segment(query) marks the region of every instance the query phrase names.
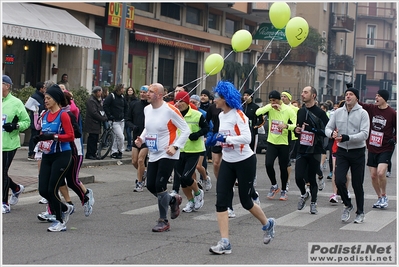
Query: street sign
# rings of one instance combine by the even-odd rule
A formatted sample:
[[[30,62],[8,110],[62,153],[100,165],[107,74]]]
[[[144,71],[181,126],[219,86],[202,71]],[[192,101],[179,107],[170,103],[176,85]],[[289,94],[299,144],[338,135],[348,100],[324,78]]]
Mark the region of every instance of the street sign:
[[[272,40],[274,36],[274,40],[279,41],[287,41],[285,33],[285,28],[280,30],[276,29],[273,25],[272,23],[262,23],[259,27],[256,33],[254,34],[253,39],[256,40]]]

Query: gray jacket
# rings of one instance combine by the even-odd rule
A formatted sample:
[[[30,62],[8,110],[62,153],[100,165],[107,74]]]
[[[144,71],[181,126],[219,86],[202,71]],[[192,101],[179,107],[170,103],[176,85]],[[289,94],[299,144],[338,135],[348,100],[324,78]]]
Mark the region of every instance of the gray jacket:
[[[366,146],[366,141],[368,137],[369,133],[370,124],[369,117],[368,113],[357,103],[348,114],[346,104],[342,107],[337,109],[334,113],[334,116],[331,116],[329,121],[325,129],[326,136],[330,137],[335,129],[338,129],[338,136],[345,134],[349,136],[349,140],[345,142],[339,142],[337,146],[346,149],[353,149],[362,148]]]

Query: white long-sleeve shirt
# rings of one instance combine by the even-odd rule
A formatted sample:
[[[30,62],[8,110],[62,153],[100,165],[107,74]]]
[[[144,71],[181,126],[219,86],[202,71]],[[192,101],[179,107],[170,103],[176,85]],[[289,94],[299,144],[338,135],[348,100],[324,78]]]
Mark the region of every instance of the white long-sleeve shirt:
[[[251,132],[249,126],[249,120],[242,110],[233,109],[226,113],[223,112],[219,113],[219,119],[220,123],[219,128],[219,133],[227,137],[225,143],[216,144],[222,146],[222,159],[228,162],[238,162],[246,159],[253,155],[254,153],[249,145],[251,141]]]
[[[179,159],[180,151],[179,149],[173,156],[169,156],[166,152],[168,146],[176,146],[180,148],[184,147],[190,133],[190,128],[177,108],[170,104],[164,102],[161,107],[154,109],[152,105],[148,105],[144,108],[145,120],[145,127],[140,136],[142,140],[146,143],[150,151],[149,160],[150,162],[154,162],[162,158]],[[180,135],[178,135],[178,128],[180,131]]]

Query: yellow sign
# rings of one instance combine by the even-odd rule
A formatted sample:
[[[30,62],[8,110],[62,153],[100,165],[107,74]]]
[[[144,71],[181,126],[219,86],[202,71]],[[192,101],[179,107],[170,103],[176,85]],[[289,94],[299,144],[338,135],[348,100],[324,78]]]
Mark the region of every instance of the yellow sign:
[[[111,2],[110,2],[108,6],[108,24],[109,26],[120,27],[121,25],[122,13],[121,15],[122,7],[123,3]],[[129,30],[133,30],[134,22],[134,8],[135,7],[126,5],[127,9],[125,12],[126,16],[125,15],[126,20],[125,24],[125,28]]]

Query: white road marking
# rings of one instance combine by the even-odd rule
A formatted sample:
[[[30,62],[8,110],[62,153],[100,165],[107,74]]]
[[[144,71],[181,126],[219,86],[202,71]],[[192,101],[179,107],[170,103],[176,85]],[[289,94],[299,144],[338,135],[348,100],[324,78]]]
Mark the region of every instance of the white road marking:
[[[365,218],[363,223],[361,224],[357,224],[353,222],[354,218],[355,218],[356,214],[351,214],[351,217],[348,224],[340,228],[342,230],[360,231],[377,232],[392,222],[396,220],[397,214],[396,212],[384,210],[373,210],[365,214]]]
[[[310,214],[308,205],[302,210],[297,210],[277,219],[277,225],[280,226],[302,227],[303,227],[337,210],[337,208],[333,208],[317,207],[318,213],[319,214],[313,215],[315,214]]]

